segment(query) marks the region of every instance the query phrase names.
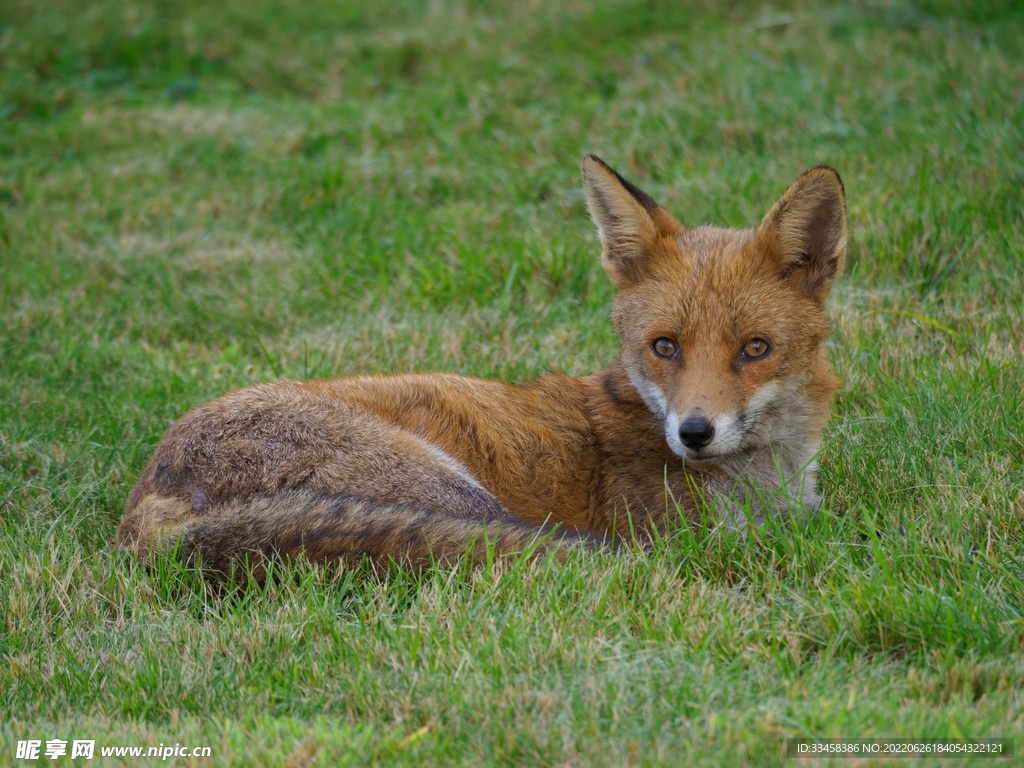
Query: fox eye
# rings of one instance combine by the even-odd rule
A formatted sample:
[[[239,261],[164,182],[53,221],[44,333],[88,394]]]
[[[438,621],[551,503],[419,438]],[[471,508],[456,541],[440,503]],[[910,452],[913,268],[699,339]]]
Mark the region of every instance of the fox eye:
[[[749,359],[755,359],[763,357],[769,352],[769,345],[764,339],[758,338],[754,338],[747,342],[743,349],[744,356]]]
[[[671,358],[678,352],[678,347],[676,343],[670,339],[664,337],[660,337],[653,342],[652,349],[656,356],[663,358]]]

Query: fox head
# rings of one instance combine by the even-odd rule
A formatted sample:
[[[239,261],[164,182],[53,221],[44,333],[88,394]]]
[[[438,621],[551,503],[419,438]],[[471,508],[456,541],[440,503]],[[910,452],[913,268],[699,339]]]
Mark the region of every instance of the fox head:
[[[727,465],[733,458],[748,459],[764,447],[784,456],[793,471],[810,462],[818,449],[818,436],[830,410],[832,394],[838,383],[825,361],[824,342],[829,329],[823,306],[833,282],[843,270],[847,231],[844,188],[836,171],[821,165],[802,174],[765,215],[758,229],[736,230],[708,226],[684,227],[645,193],[633,186],[594,155],[584,160],[584,183],[590,211],[600,234],[603,267],[618,290],[611,315],[623,343],[622,362],[630,380],[652,413],[662,422],[668,447],[689,464]]]

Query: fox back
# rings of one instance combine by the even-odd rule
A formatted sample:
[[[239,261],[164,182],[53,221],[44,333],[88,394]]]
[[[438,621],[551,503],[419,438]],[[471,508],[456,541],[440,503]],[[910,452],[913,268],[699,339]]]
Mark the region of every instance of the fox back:
[[[618,290],[611,316],[623,343],[618,363],[580,380],[553,374],[522,386],[437,374],[269,383],[232,393],[187,414],[168,431],[130,496],[116,540],[143,558],[169,546],[212,571],[227,573],[238,561],[248,561],[258,578],[269,559],[303,556],[313,560],[406,559],[417,566],[466,554],[480,558],[488,544],[501,553],[600,547],[616,539],[649,536],[679,523],[694,524],[710,510],[726,524],[743,525],[773,512],[802,512],[821,503],[815,487],[816,454],[837,381],[825,361],[826,299],[843,266],[846,237],[845,196],[838,175],[831,168],[817,167],[803,174],[770,209],[757,229],[685,228],[645,194],[592,155],[584,159],[584,187],[602,245],[602,265]]]

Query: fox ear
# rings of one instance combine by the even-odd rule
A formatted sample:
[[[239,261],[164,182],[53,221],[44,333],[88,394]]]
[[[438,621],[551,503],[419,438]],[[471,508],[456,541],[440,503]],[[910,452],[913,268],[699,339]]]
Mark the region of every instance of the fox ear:
[[[624,179],[596,156],[587,154],[583,163],[583,179],[590,213],[598,229],[603,248],[602,264],[612,283],[618,287],[634,284],[644,277],[650,250],[659,237],[660,231],[669,222],[677,227],[673,219],[648,195]]]
[[[821,301],[827,298],[833,282],[842,272],[846,253],[847,219],[844,187],[838,173],[828,166],[818,166],[802,174],[766,214],[757,232],[762,247],[775,261],[782,275],[798,284],[804,294]]]

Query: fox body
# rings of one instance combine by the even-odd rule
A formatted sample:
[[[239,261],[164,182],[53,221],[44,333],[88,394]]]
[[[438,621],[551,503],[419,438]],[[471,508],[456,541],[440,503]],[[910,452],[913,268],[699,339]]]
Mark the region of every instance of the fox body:
[[[624,347],[619,362],[585,379],[552,374],[520,386],[436,373],[263,384],[231,393],[188,413],[169,429],[129,497],[117,540],[141,557],[171,545],[211,570],[226,572],[233,562],[247,560],[258,572],[273,557],[331,561],[406,559],[418,565],[482,551],[487,542],[503,553],[533,545],[559,551],[627,537],[648,537],[682,520],[695,524],[709,510],[731,525],[779,510],[814,508],[821,502],[815,488],[815,459],[837,381],[826,363],[824,343],[828,330],[823,304],[843,267],[846,239],[845,194],[833,169],[818,166],[802,175],[773,206],[757,229],[685,228],[649,197],[592,155],[584,159],[584,187],[602,244],[602,265],[618,290],[611,315]]]

